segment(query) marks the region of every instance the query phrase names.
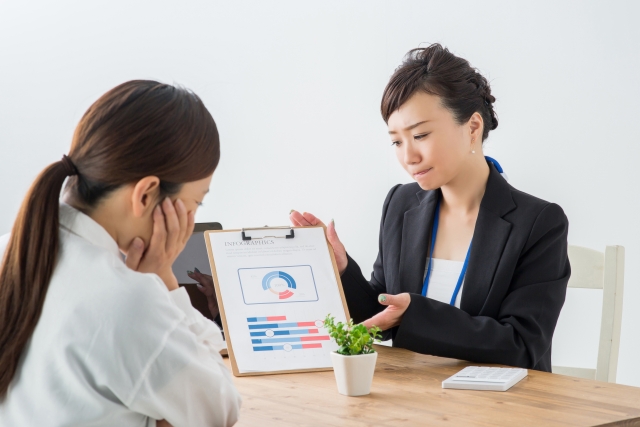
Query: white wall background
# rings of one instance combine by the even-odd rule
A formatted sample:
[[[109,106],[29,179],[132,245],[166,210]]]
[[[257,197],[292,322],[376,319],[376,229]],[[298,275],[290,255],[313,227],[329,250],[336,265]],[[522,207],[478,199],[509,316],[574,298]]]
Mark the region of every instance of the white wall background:
[[[640,321],[640,223],[638,219],[640,170],[639,104],[640,94],[640,3],[632,1],[447,1],[237,1],[233,2],[189,1],[0,1],[0,233],[8,232],[25,191],[39,171],[68,151],[73,128],[86,108],[106,90],[128,79],[147,78],[183,84],[202,96],[219,125],[224,153],[209,196],[197,217],[199,221],[220,221],[225,228],[267,224],[286,225],[289,209],[308,210],[327,220],[334,218],[345,245],[367,273],[376,255],[379,216],[384,196],[393,184],[410,181],[396,161],[378,107],[384,85],[406,51],[425,43],[440,42],[481,70],[491,81],[501,125],[491,134],[485,151],[500,160],[515,187],[563,206],[570,220],[570,243],[603,250],[606,244],[622,244],[627,250],[623,323],[618,375],[619,383],[640,386],[640,342],[637,338]],[[554,349],[554,362],[595,368],[601,291],[570,292]]]

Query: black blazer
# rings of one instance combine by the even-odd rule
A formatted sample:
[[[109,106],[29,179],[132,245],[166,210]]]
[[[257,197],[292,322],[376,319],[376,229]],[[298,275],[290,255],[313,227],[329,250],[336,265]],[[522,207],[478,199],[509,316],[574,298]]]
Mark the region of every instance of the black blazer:
[[[394,186],[384,202],[379,238],[379,253],[370,280],[366,280],[356,262],[348,256],[348,265],[341,278],[350,313],[355,322],[361,322],[385,309],[376,299],[380,293],[398,294],[410,292],[411,302],[399,326],[391,330],[393,345],[421,353],[485,363],[496,363],[551,372],[551,344],[554,331],[565,297],[570,271],[567,249],[568,220],[560,206],[539,199],[515,189],[490,165],[490,173],[475,227],[469,262],[461,297],[460,309],[421,295],[436,204],[441,190],[424,191],[415,183]]]

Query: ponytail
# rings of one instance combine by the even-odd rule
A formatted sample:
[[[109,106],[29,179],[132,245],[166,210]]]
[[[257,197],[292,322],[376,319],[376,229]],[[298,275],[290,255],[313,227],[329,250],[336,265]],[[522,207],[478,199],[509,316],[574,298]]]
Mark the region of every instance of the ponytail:
[[[0,271],[0,399],[4,398],[17,369],[20,358],[35,328],[41,314],[48,286],[56,263],[59,247],[59,207],[61,190],[66,177],[78,173],[68,156],[64,156],[61,161],[51,164],[41,173],[33,184],[23,202],[13,228]]]
[[[66,156],[43,171],[32,186],[23,202],[0,268],[0,401],[6,395],[28,341],[31,337],[40,318],[50,280],[56,264],[59,250],[59,200],[63,184],[68,176],[65,192],[68,203],[83,212],[91,212],[106,195],[124,185],[137,182],[148,175],[160,178],[161,195],[177,193],[183,183],[196,181],[212,175],[220,158],[219,136],[215,122],[199,97],[189,90],[149,80],[132,80],[113,88],[98,99],[85,113],[76,128],[69,153],[73,160]]]

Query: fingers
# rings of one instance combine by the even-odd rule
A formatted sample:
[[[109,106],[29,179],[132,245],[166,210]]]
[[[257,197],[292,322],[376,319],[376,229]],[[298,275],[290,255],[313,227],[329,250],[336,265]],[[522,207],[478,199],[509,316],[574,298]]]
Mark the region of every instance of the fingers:
[[[305,217],[300,213],[299,212],[294,210],[290,214],[290,219],[295,226],[310,226],[314,224],[309,223]]]
[[[304,225],[299,222],[298,213],[298,212],[292,209],[290,212],[289,217],[290,220],[292,225],[296,227],[302,226]]]
[[[187,217],[186,233],[183,241],[183,245],[186,245],[193,232],[195,224],[195,213],[193,212],[188,212]]]
[[[348,260],[345,247],[340,240],[337,234],[335,227],[335,222],[332,220],[327,228],[327,238],[333,249],[336,261],[337,266],[340,274],[343,274],[346,269],[348,264]]]
[[[327,228],[327,238],[331,244],[334,248],[337,246],[343,247],[343,246],[337,234],[335,227],[335,222],[332,220],[329,224]]]
[[[296,227],[300,227],[304,225],[302,224],[293,218],[291,213],[289,218],[292,225],[292,226]]]
[[[345,248],[338,237],[333,219],[326,228],[327,232],[326,231],[327,238],[332,247],[338,270],[341,275],[346,270],[348,263],[348,259]],[[307,212],[301,213],[292,209],[290,213],[290,219],[293,225],[298,227],[307,226],[319,226],[317,225],[325,226],[322,221],[312,214]]]
[[[165,220],[167,232],[167,236],[165,244],[165,250],[170,253],[176,253],[181,251],[191,236],[195,225],[195,212],[188,212],[182,200],[178,199],[172,203],[170,199],[166,198],[162,203],[162,209],[165,216]]]
[[[152,235],[147,248],[143,252],[142,256],[134,249],[130,258],[126,264],[131,266],[136,265],[136,271],[156,273],[165,283],[170,291],[178,287],[177,280],[172,271],[171,266],[193,232],[194,224],[194,214],[187,211],[183,202],[177,199],[175,203],[168,198],[164,198],[152,211],[153,228]]]
[[[373,326],[377,326],[384,331],[384,330],[389,329],[388,323],[389,323],[388,319],[388,314],[385,309],[383,311],[368,319],[363,322],[363,325],[368,329]]]
[[[395,297],[394,295],[386,294],[380,294],[378,297],[378,301],[380,304],[385,306],[394,305]]]
[[[166,244],[167,231],[166,230],[164,215],[162,209],[159,204],[154,210],[153,215],[153,232],[152,236],[150,240],[149,248],[149,252],[156,252],[160,248],[165,248]]]
[[[363,323],[368,329],[375,325],[382,329],[383,331],[399,325],[402,319],[403,315],[407,309],[411,301],[410,295],[406,293],[396,295],[384,294],[379,295],[378,300],[381,304],[387,306],[387,308],[369,319],[365,320]]]
[[[408,293],[402,293],[397,295],[385,294],[379,294],[378,300],[381,305],[387,306],[391,306],[396,307],[402,309],[406,309],[409,305],[411,301],[410,297]]]
[[[204,275],[198,272],[191,272],[193,273],[188,273],[188,276],[194,280],[199,281],[197,282],[202,282],[203,280]]]
[[[301,213],[297,211],[292,210],[290,214],[290,219],[294,226],[310,226],[325,225],[319,219],[312,214],[307,212]]]
[[[188,224],[188,213],[184,204],[181,199],[177,199],[174,205],[178,220],[179,226],[179,230],[178,243],[181,244],[186,240],[185,238],[187,234],[188,230],[187,228]]]
[[[128,249],[126,258],[125,263],[128,267],[134,270],[137,270],[141,260],[144,253],[144,243],[142,239],[136,236],[133,240]]]
[[[198,272],[190,271],[187,273],[189,277],[197,282],[201,285],[200,290],[207,295],[215,293],[215,289],[213,280],[212,276]]]
[[[307,212],[305,212],[301,215],[312,225],[325,225],[319,219],[312,214]]]
[[[170,251],[174,248],[178,241],[180,237],[181,232],[180,227],[180,222],[174,205],[169,198],[165,198],[162,204],[162,208],[165,218],[166,227],[167,231],[167,235],[165,243],[165,250]]]

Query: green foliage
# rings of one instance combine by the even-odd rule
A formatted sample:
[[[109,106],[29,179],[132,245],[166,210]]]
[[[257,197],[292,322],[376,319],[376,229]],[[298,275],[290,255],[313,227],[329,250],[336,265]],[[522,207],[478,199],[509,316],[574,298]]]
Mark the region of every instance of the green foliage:
[[[329,314],[324,321],[324,326],[327,330],[329,334],[339,346],[337,353],[344,355],[357,355],[374,353],[373,344],[381,339],[381,329],[375,325],[368,329],[362,324],[354,325],[351,318],[346,325],[342,322],[335,323],[335,318]]]

